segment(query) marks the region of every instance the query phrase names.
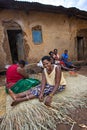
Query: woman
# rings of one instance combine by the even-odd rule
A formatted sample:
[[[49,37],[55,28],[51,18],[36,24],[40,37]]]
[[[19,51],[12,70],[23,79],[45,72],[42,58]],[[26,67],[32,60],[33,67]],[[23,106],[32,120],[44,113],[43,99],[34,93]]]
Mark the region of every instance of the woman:
[[[9,89],[9,93],[10,95],[13,99],[14,100],[11,105],[12,105],[12,106],[24,101],[26,101],[30,99],[36,98],[38,97],[40,101],[43,101],[45,95],[46,97],[47,95],[45,102],[46,105],[50,105],[50,104],[52,100],[53,95],[58,91],[62,91],[65,87],[66,86],[66,82],[63,76],[63,74],[62,74],[59,66],[51,64],[51,58],[48,56],[44,56],[42,59],[42,61],[44,68],[42,75],[42,81],[41,85],[38,86],[27,91],[23,93],[15,94]]]
[[[21,60],[17,63],[19,64],[14,64],[9,67],[6,72],[6,91],[8,94],[8,89],[10,89],[14,92],[17,93],[22,92],[29,89],[30,88],[35,86],[39,84],[40,82],[40,81],[36,79],[28,78],[28,75],[25,71],[25,61],[23,60]]]
[[[54,58],[56,61],[60,61],[60,57],[58,53],[58,50],[56,49],[55,48],[53,52],[54,54]]]

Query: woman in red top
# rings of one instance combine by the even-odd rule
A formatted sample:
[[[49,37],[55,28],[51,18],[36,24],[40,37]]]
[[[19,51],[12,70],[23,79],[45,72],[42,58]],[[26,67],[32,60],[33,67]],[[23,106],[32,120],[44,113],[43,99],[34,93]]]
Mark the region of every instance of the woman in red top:
[[[40,81],[36,79],[28,78],[28,75],[25,70],[25,61],[23,60],[21,60],[17,63],[19,64],[14,64],[10,66],[7,70],[6,75],[6,91],[8,94],[8,89],[10,89],[14,91],[12,92],[19,93],[25,91],[28,89],[30,89],[30,88],[35,86],[39,84],[40,82]],[[32,81],[33,79],[33,83]]]
[[[25,64],[25,61],[21,60],[21,62],[20,60],[18,64],[14,64],[10,66],[7,70],[6,75],[6,86],[7,88],[11,88],[15,83],[21,79],[26,78],[28,78],[28,76],[25,72],[24,68]]]

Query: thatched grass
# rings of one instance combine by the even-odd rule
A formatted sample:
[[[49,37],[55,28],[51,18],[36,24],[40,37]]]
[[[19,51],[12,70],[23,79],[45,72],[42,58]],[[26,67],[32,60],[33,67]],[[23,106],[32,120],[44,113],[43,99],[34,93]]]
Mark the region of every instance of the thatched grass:
[[[4,86],[3,86],[1,87],[0,88],[0,116],[3,116],[6,112],[6,95]]]
[[[38,99],[36,99],[28,101],[21,103],[16,106],[12,107],[10,105],[12,101],[11,97],[9,96],[7,96],[6,107],[6,113],[3,117],[3,118],[2,122],[0,126],[0,130],[56,130],[56,121],[59,123],[64,123],[71,124],[72,127],[75,122],[68,116],[69,114],[69,110],[73,110],[79,107],[86,107],[87,109],[87,96],[86,98],[87,92],[87,77],[79,75],[76,77],[70,77],[68,73],[66,73],[65,76],[67,81],[67,85],[66,90],[55,95],[52,102],[51,107],[48,107],[44,105],[44,103],[39,102]]]

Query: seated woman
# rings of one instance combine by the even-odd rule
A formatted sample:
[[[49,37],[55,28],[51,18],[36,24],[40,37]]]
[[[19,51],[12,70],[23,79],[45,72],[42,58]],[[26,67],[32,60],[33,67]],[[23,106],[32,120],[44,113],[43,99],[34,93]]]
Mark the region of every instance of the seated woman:
[[[59,60],[60,62],[60,57],[58,53],[58,49],[54,49],[53,54],[54,52],[53,58],[54,56],[54,59],[58,61]]]
[[[9,93],[10,95],[13,99],[14,100],[11,105],[12,105],[12,106],[24,101],[25,101],[35,98],[39,98],[40,101],[43,101],[45,95],[46,97],[47,95],[45,102],[46,105],[50,105],[50,104],[52,100],[52,98],[56,92],[57,93],[59,91],[63,91],[65,89],[66,83],[66,82],[63,76],[63,73],[61,73],[61,70],[59,66],[57,65],[51,64],[51,58],[48,56],[44,56],[42,59],[42,61],[44,68],[42,75],[42,81],[41,85],[39,85],[25,92],[17,94],[13,93],[13,91],[9,89]]]
[[[52,51],[50,51],[49,54],[51,59],[51,63],[54,64],[55,64],[54,52]]]
[[[14,64],[9,67],[6,72],[6,91],[8,94],[8,90],[9,88],[12,89],[13,92],[17,93],[22,92],[29,89],[30,88],[35,86],[39,84],[41,82],[39,80],[35,79],[28,78],[28,75],[25,70],[25,61],[23,60],[21,60],[17,63],[19,64]]]

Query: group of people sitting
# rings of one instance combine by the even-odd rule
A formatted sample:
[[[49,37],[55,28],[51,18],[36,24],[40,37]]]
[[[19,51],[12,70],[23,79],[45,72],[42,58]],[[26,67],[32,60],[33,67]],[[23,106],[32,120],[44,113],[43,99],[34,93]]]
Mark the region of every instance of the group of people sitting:
[[[64,79],[63,72],[61,72],[61,68],[64,66],[65,68],[63,69],[68,68],[68,69],[65,70],[69,70],[69,68],[70,67],[77,68],[70,62],[68,62],[68,52],[66,49],[62,55],[61,60],[58,54],[57,49],[54,49],[54,51],[49,53],[50,56],[46,56],[42,57],[41,62],[42,60],[43,68],[42,79],[41,83],[38,79],[32,79],[28,77],[28,75],[25,70],[25,61],[23,60],[19,61],[19,63],[18,64],[14,64],[10,66],[7,70],[6,75],[6,90],[8,94],[12,97],[13,101],[11,105],[12,106],[13,106],[21,102],[29,100],[35,98],[39,98],[39,101],[43,101],[44,99],[44,97],[46,97],[44,102],[46,106],[47,104],[49,107],[52,101],[52,98],[56,93],[64,90],[66,85],[66,80]],[[71,69],[73,68],[70,68]]]
[[[80,68],[76,66],[71,62],[69,60],[68,50],[64,50],[64,53],[60,56],[59,57],[58,51],[59,50],[55,49],[54,50],[49,52],[49,54],[51,58],[53,64],[56,64],[61,66],[61,69],[65,70],[70,71],[78,70]]]

